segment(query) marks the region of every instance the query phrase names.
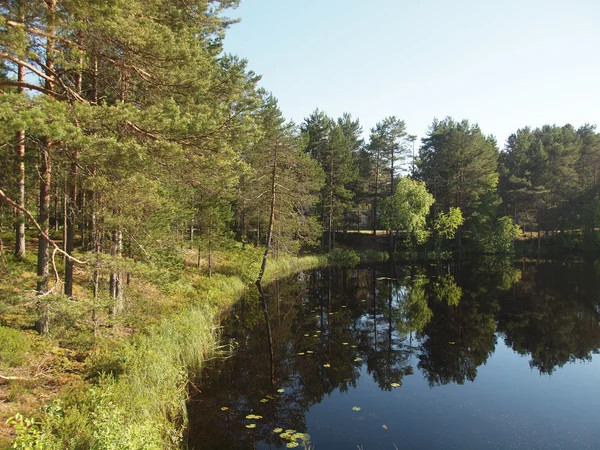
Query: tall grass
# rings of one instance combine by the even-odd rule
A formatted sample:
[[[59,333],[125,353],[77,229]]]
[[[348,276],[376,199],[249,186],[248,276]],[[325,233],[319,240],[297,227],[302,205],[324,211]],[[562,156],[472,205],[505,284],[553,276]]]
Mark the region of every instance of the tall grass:
[[[175,449],[180,447],[187,422],[186,407],[189,379],[200,371],[206,358],[214,355],[219,346],[218,321],[222,312],[240,298],[248,285],[249,274],[245,272],[227,275],[218,274],[212,277],[198,277],[178,290],[188,295],[195,292],[194,302],[130,339],[106,343],[92,362],[91,379],[82,387],[73,391],[64,401],[50,404],[40,421],[31,421],[19,416],[13,421],[18,433],[14,448],[43,450],[60,448],[109,450],[134,449]],[[326,263],[326,258],[310,256],[301,258],[282,257],[268,262],[265,282]]]

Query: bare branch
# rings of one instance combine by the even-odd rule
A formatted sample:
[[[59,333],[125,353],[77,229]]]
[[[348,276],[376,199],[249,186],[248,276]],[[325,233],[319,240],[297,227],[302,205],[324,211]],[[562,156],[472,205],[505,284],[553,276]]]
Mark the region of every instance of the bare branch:
[[[33,34],[47,38],[51,38],[59,41],[67,43],[71,45],[80,48],[84,47],[73,41],[66,38],[60,37],[55,35],[51,35],[38,28],[34,27],[28,27],[21,23],[9,20],[9,21],[4,22],[9,26],[22,29]]]
[[[55,282],[51,289],[50,289],[46,292],[38,296],[41,298],[41,297],[45,297],[49,295],[54,291],[61,281],[58,272],[55,261],[55,258],[58,247],[55,247],[53,251],[51,260],[52,264],[53,272],[55,276]]]
[[[61,254],[71,261],[84,265],[88,264],[87,262],[80,260],[74,257],[61,249],[55,241],[53,240],[44,232],[39,224],[28,210],[7,197],[5,193],[0,189],[0,201],[3,201],[8,204],[15,208],[24,213],[37,229],[41,237],[49,243],[54,249],[53,256],[57,252]]]
[[[56,98],[67,99],[66,95],[62,95],[55,92],[33,84],[22,82],[4,81],[0,81],[0,86],[15,87],[19,87],[23,88],[37,91],[45,94],[50,95]]]

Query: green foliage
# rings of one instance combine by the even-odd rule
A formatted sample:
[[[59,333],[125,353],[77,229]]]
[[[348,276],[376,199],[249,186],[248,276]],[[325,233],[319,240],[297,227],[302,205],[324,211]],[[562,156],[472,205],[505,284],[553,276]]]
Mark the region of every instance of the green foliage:
[[[428,192],[424,182],[418,181],[408,178],[401,178],[396,187],[394,195],[386,198],[382,204],[381,224],[389,230],[394,232],[405,231],[410,239],[409,243],[419,244],[424,242],[428,235],[426,228],[426,220],[430,208],[434,201],[434,197]]]
[[[497,166],[498,151],[494,138],[483,134],[477,125],[472,125],[466,120],[458,122],[449,117],[441,121],[434,120],[420,150],[419,174],[434,193],[438,210],[447,210],[451,207],[459,207],[468,221],[480,198],[490,190],[494,190],[498,181]]]
[[[347,267],[352,267],[356,265],[360,262],[361,258],[359,254],[352,250],[336,248],[327,254],[327,257],[330,264],[338,266]]]
[[[522,231],[518,225],[514,224],[512,218],[505,216],[496,218],[492,217],[485,217],[478,221],[476,231],[478,237],[476,240],[476,249],[481,252],[489,254],[492,253],[512,253],[514,250],[514,242],[522,235]]]
[[[30,340],[25,337],[20,331],[11,328],[0,326],[0,367],[10,367],[17,366],[23,363],[26,356],[30,349],[31,345]]]
[[[447,213],[441,211],[436,218],[433,226],[437,236],[442,239],[454,239],[457,229],[465,222],[460,208],[455,207],[451,207]]]

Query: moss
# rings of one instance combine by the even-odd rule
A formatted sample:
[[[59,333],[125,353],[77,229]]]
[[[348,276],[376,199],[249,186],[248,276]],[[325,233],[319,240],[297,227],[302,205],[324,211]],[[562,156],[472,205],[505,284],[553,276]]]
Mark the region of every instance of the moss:
[[[14,367],[23,364],[26,356],[30,350],[30,341],[19,331],[8,327],[0,326],[0,366],[9,367]]]

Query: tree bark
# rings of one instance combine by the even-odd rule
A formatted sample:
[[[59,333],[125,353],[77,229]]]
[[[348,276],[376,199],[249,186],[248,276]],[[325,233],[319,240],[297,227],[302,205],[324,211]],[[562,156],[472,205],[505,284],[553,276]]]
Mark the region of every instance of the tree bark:
[[[330,191],[329,200],[329,208],[328,231],[328,251],[331,252],[333,245],[332,241],[333,237],[333,206],[334,176],[334,159],[333,146],[330,153],[330,160],[329,187]]]
[[[112,311],[113,316],[117,316],[123,309],[123,296],[122,277],[122,273],[117,271],[110,274],[110,284],[109,288],[111,297],[115,299],[115,302]],[[116,228],[112,233],[111,252],[111,256],[117,258],[122,255],[122,232],[120,228]]]
[[[50,190],[51,174],[51,161],[50,154],[52,143],[51,139],[44,139],[43,147],[41,148],[40,159],[40,169],[41,175],[40,179],[39,202],[39,208],[38,221],[43,231],[47,236],[49,233]],[[44,294],[48,291],[49,254],[49,244],[40,234],[38,238],[38,251],[37,274],[38,278],[37,285],[37,292],[39,295]]]
[[[74,242],[76,222],[77,188],[78,165],[77,167],[78,152],[74,150],[69,176],[69,193],[68,197],[69,201],[67,205],[66,218],[66,243],[65,250],[67,254],[72,254],[74,249]],[[65,264],[65,281],[64,294],[70,297],[72,296],[73,282],[73,271],[74,263],[72,260],[66,259]]]
[[[17,152],[18,161],[18,178],[17,187],[18,191],[17,202],[21,207],[25,207],[25,164],[24,160],[25,156],[25,131],[20,129],[17,133],[18,153]],[[25,219],[23,213],[17,209],[16,213],[15,236],[15,256],[21,259],[25,258],[26,254],[25,227]],[[24,83],[25,79],[25,73],[23,65],[18,64],[18,82]],[[20,12],[20,21],[24,24],[24,15]],[[23,95],[24,89],[20,86],[17,91]]]
[[[49,231],[50,194],[51,182],[51,156],[52,140],[46,136],[43,140],[40,156],[40,182],[39,215],[38,221],[42,230],[47,236]],[[46,73],[48,77],[45,82],[45,89],[53,93],[54,56],[55,46],[55,13],[57,0],[45,0],[47,8],[47,30],[48,36],[46,42]],[[48,290],[48,282],[49,244],[40,233],[38,240],[38,252],[37,273],[38,277],[37,288],[38,295],[45,294]],[[46,334],[48,327],[44,326],[40,326],[39,331]],[[44,308],[42,319],[47,318],[47,308]]]
[[[270,214],[266,240],[265,252],[264,252],[259,275],[257,279],[256,284],[260,291],[262,291],[262,287],[261,285],[265,270],[269,251],[270,249],[275,216],[276,185],[277,168],[278,162],[278,143],[276,143],[274,154],[273,168],[272,173],[271,191]]]

